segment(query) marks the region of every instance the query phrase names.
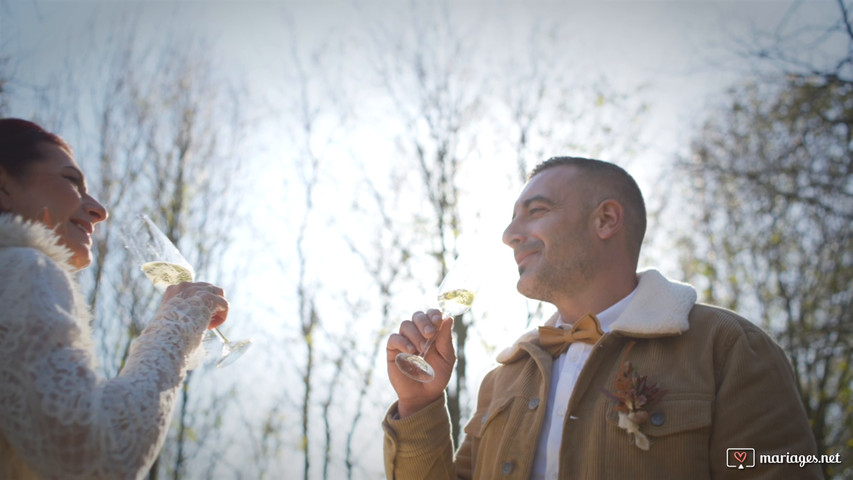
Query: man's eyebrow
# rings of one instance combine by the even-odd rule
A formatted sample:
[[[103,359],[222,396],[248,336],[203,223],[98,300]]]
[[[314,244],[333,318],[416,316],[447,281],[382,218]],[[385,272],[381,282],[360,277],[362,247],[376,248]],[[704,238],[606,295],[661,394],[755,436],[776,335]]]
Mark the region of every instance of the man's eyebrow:
[[[543,203],[549,206],[553,206],[557,204],[550,199],[540,194],[529,198],[521,202],[521,208],[528,209],[531,204],[536,203]],[[514,219],[516,217],[517,207],[513,212],[512,218]]]
[[[527,209],[532,203],[544,203],[551,206],[555,205],[555,202],[548,198],[542,195],[536,195],[523,201],[522,206]]]

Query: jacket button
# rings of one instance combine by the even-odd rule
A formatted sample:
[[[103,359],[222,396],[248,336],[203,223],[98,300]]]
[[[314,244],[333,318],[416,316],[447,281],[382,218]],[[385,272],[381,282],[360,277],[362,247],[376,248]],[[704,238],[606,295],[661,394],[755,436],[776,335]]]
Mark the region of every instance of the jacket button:
[[[660,412],[656,412],[651,415],[650,419],[650,423],[655,426],[662,426],[665,422],[666,418],[664,413]]]
[[[514,463],[512,462],[505,462],[502,466],[502,470],[501,470],[503,475],[509,475],[514,469]]]
[[[536,409],[539,405],[540,404],[540,400],[538,398],[534,398],[529,401],[528,406],[529,409],[532,410]]]

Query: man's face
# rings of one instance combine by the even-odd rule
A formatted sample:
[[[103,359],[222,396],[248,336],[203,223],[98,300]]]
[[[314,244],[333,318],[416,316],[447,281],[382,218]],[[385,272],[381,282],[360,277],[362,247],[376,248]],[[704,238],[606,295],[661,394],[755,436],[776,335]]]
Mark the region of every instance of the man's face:
[[[528,297],[554,303],[559,297],[574,296],[583,290],[593,272],[595,264],[592,248],[595,239],[588,206],[583,193],[589,191],[579,170],[572,166],[555,166],[542,171],[532,178],[520,195],[514,207],[512,220],[504,232],[503,241],[513,249],[520,277],[517,286],[519,292]]]

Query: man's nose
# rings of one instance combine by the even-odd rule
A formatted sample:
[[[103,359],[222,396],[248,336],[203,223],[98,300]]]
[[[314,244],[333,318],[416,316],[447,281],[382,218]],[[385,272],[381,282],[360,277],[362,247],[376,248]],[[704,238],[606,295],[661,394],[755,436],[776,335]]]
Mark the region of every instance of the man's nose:
[[[503,243],[511,247],[513,247],[522,242],[522,236],[517,225],[516,219],[513,219],[506,228],[503,233],[502,238]]]

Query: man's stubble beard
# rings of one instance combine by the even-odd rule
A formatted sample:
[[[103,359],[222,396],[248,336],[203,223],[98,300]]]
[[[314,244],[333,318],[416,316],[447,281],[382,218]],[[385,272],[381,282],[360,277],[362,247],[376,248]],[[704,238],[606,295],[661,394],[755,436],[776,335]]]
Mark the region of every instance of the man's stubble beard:
[[[564,297],[574,298],[581,294],[588,286],[588,282],[593,276],[595,269],[595,261],[587,249],[575,248],[573,254],[568,258],[559,263],[548,262],[547,252],[543,252],[543,258],[544,262],[540,269],[532,274],[531,285],[525,287],[524,282],[520,279],[517,289],[526,297],[554,304],[557,298]],[[581,235],[579,234],[553,247],[558,250],[566,242],[575,242],[575,245],[581,245]]]

